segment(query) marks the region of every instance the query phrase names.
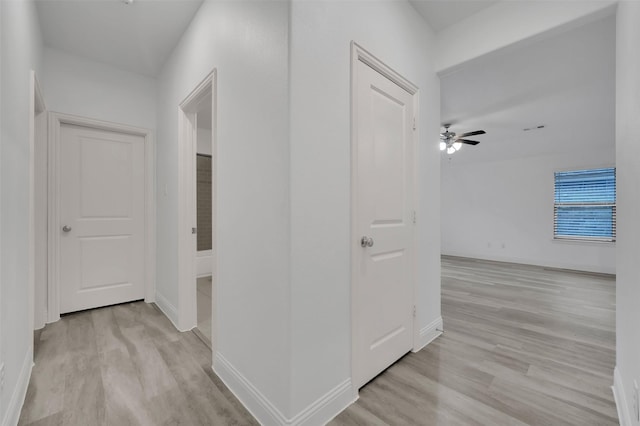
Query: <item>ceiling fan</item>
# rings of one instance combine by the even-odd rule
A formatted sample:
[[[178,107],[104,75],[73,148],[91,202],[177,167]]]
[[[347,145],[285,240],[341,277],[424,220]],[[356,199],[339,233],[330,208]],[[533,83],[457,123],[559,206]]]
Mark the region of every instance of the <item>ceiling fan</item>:
[[[458,135],[454,132],[449,131],[450,124],[444,124],[445,132],[440,134],[440,150],[445,151],[446,149],[447,154],[452,154],[456,152],[462,148],[462,144],[475,145],[479,144],[479,141],[470,140],[464,138],[471,136],[486,134],[485,130],[479,130],[468,132]]]

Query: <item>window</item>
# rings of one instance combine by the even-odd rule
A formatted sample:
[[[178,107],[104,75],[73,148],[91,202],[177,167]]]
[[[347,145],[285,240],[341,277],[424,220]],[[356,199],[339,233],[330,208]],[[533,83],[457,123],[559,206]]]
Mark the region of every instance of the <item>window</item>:
[[[576,239],[598,241],[615,241],[616,235],[616,183],[615,168],[596,169],[561,172],[555,172],[554,236],[557,239]]]

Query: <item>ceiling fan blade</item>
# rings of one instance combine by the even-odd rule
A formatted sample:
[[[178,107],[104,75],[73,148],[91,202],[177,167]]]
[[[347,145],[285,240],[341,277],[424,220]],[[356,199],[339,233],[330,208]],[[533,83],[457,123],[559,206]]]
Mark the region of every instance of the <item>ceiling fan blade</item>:
[[[456,142],[459,142],[470,145],[476,145],[480,143],[479,141],[470,140],[466,139],[457,139]]]
[[[485,134],[487,133],[483,130],[476,130],[478,131],[474,131],[461,134],[461,135],[458,136],[462,138],[466,137]]]

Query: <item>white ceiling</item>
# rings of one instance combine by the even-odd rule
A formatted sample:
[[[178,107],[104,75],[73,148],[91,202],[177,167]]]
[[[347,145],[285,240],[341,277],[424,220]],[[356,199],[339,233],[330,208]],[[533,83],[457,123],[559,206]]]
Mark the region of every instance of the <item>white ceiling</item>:
[[[435,32],[437,32],[470,16],[498,2],[498,0],[409,0],[414,7],[424,18]]]
[[[121,69],[151,76],[156,76],[196,13],[203,0],[134,0],[129,4],[125,4],[124,0],[36,0],[37,7],[45,45],[84,57],[112,65]],[[496,0],[410,0],[416,9],[436,32],[498,2]]]
[[[454,123],[450,130],[460,133],[483,128],[488,134],[471,138],[482,142],[476,146],[463,146],[462,150],[450,157],[457,162],[474,162],[569,152],[580,155],[580,150],[586,147],[614,149],[615,103],[615,18],[610,17],[527,45],[518,49],[477,60],[454,73],[441,77],[441,123]],[[545,125],[545,129],[526,131],[522,129]]]
[[[115,66],[121,69],[155,77],[188,26],[203,0],[135,0],[130,4],[126,4],[121,0],[37,0],[36,2],[45,45]]]
[[[546,154],[563,151],[578,153],[581,146],[613,143],[614,121],[615,21],[611,17],[508,52],[475,61],[454,73],[441,77],[441,123],[453,122],[452,130],[459,133],[483,128],[489,134],[477,137],[482,143],[476,147],[466,146],[454,156],[456,162],[493,160]],[[203,0],[136,0],[128,5],[120,0],[36,0],[46,45],[138,73],[155,77],[177,43],[201,4]],[[410,0],[415,7],[437,31],[463,19],[497,2],[480,0]],[[545,124],[545,129],[522,132],[524,128],[534,127]]]

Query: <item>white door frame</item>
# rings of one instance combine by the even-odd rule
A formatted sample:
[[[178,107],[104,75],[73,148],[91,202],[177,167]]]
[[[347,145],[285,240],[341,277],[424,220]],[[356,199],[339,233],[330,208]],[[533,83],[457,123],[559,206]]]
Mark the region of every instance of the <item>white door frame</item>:
[[[41,126],[40,120],[46,117],[46,106],[35,71],[30,70],[30,98],[29,121],[29,221],[28,229],[29,247],[28,257],[29,261],[28,279],[29,297],[29,331],[32,341],[32,333],[34,329],[43,327],[46,320],[46,311],[44,306],[35,306],[36,285],[35,281],[36,269],[42,269],[46,271],[47,265],[36,265],[35,254],[35,248],[38,243],[46,244],[47,235],[35,234],[35,207],[36,199],[35,188],[36,180],[46,181],[46,172],[35,168],[36,150],[46,146],[46,126]],[[45,292],[46,283],[38,283],[38,291]]]
[[[357,224],[358,216],[358,149],[357,106],[358,87],[357,74],[358,62],[362,62],[408,92],[413,96],[415,118],[419,117],[419,90],[416,86],[352,40],[351,45],[351,215],[350,248],[351,258],[350,262],[351,272],[351,376],[354,392],[357,396],[359,387],[365,383],[356,383],[357,378],[354,374],[358,360],[355,335],[359,332],[358,315],[358,302],[360,298],[358,291],[358,285],[359,275],[356,260],[361,253]],[[416,122],[413,134],[414,154],[414,205],[416,210],[418,205],[419,167],[418,156],[419,127]],[[416,299],[417,291],[416,271],[417,261],[413,261],[414,270],[412,275],[413,299],[414,307],[419,306]],[[413,322],[413,348],[416,349],[419,342],[419,326],[414,313]],[[414,258],[418,260],[417,245],[417,238],[414,238]]]
[[[212,318],[212,336],[207,336],[211,339],[213,354],[215,350],[217,329],[216,309],[217,297],[217,261],[216,230],[217,166],[216,109],[217,70],[214,68],[185,98],[178,107],[178,206],[178,280],[179,284],[178,297],[178,329],[182,331],[190,330],[197,326],[197,295],[196,282],[197,278],[196,261],[197,250],[195,238],[192,233],[192,228],[197,227],[196,218],[197,208],[195,200],[196,188],[195,172],[196,162],[197,126],[196,117],[199,105],[210,96],[212,104],[212,202]]]
[[[156,215],[155,192],[155,144],[151,130],[132,126],[55,112],[50,112],[49,116],[48,141],[49,139],[48,172],[48,257],[49,261],[47,302],[48,306],[48,322],[54,322],[60,319],[59,262],[60,233],[59,176],[60,130],[63,124],[82,126],[100,130],[111,131],[143,137],[145,145],[145,243],[144,264],[145,278],[144,282],[145,294],[145,302],[150,303],[155,302],[155,266],[156,260],[155,237],[155,221]]]

